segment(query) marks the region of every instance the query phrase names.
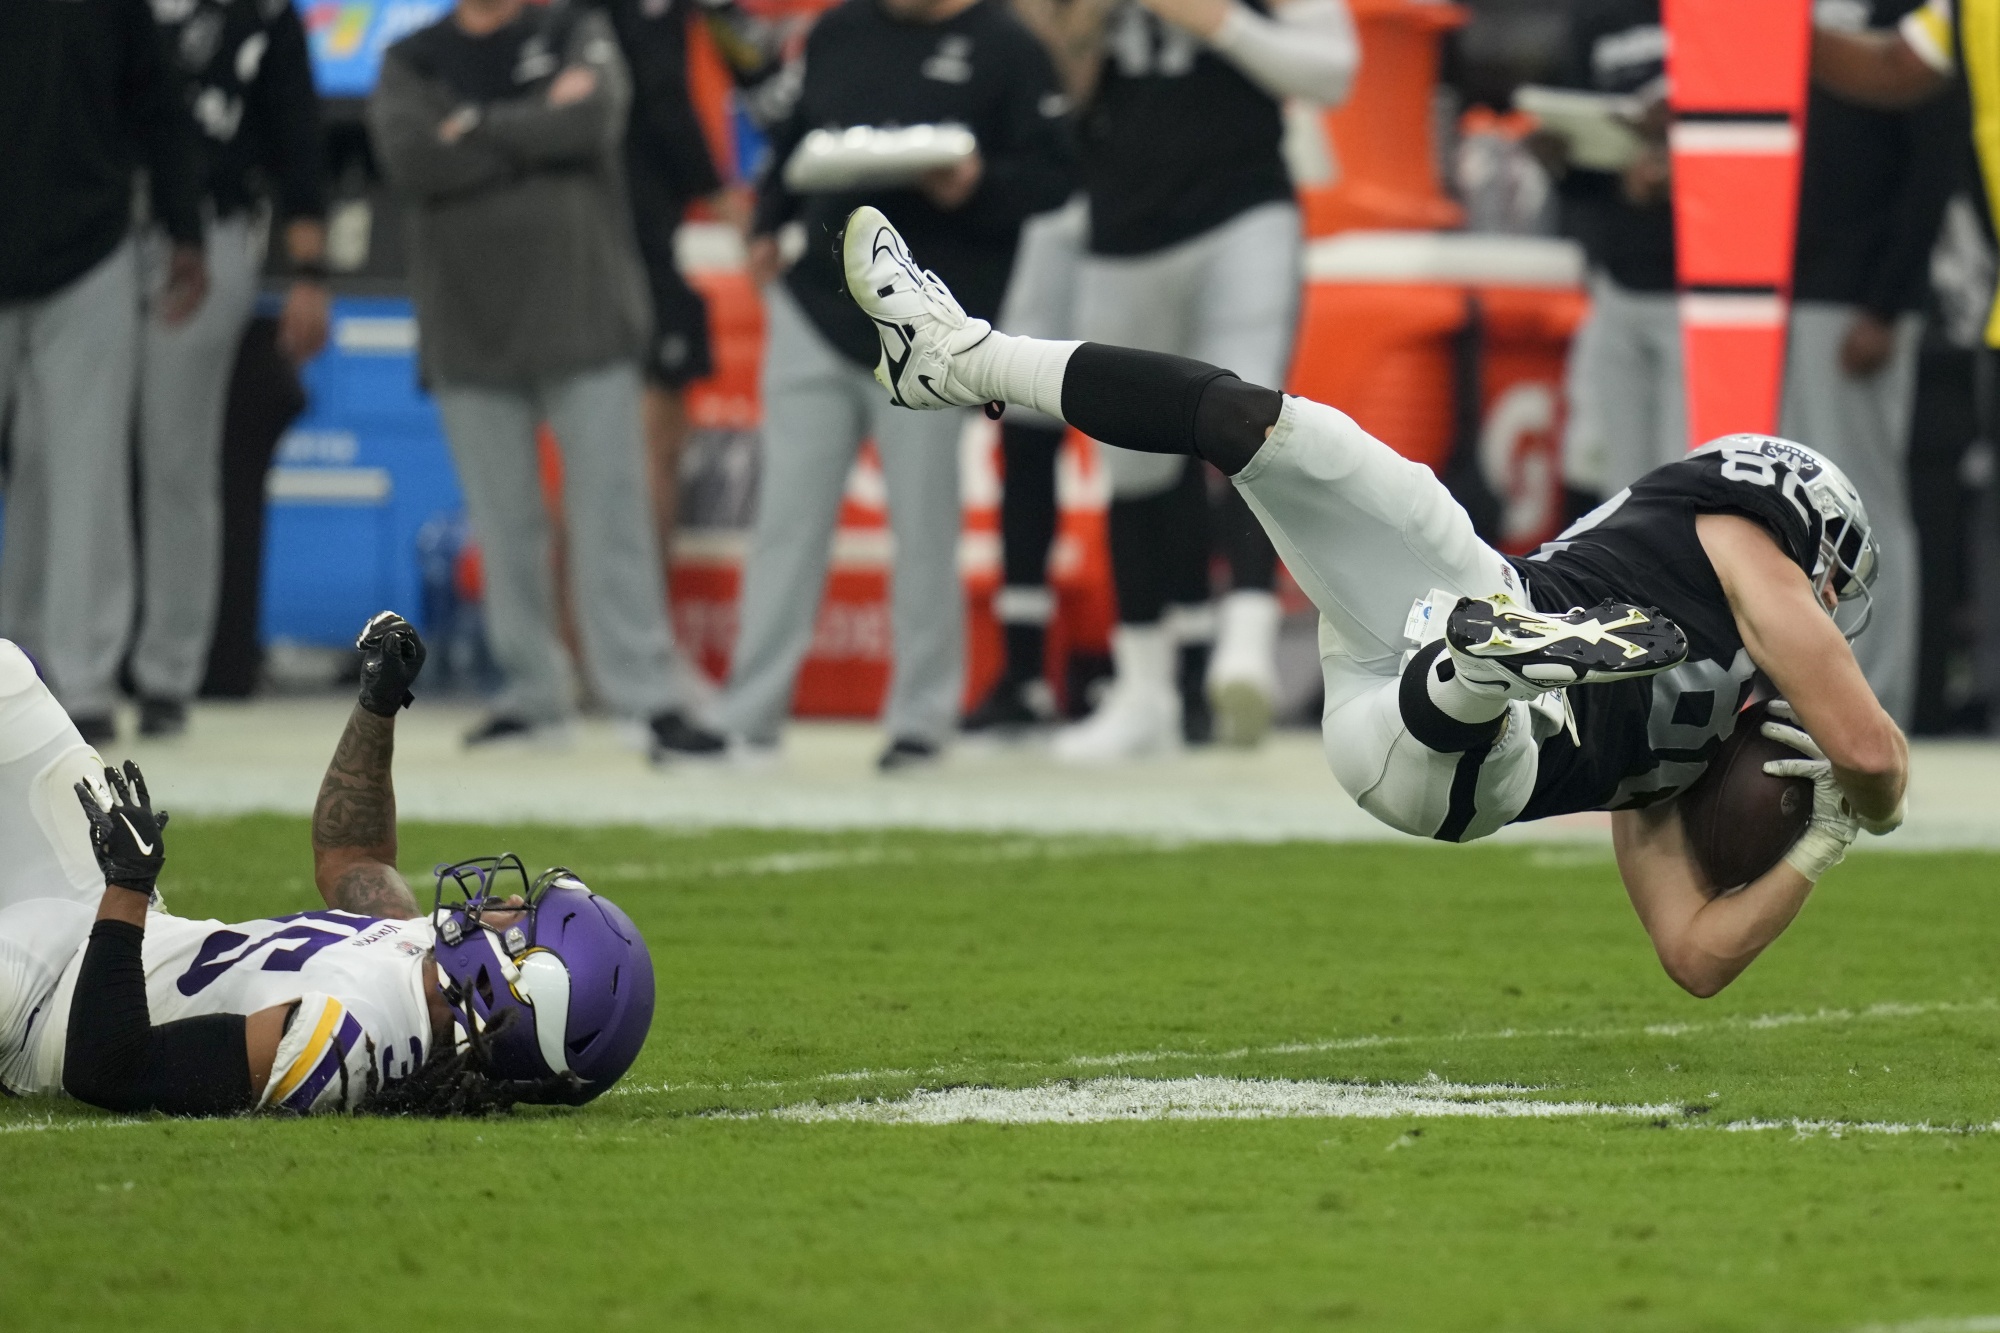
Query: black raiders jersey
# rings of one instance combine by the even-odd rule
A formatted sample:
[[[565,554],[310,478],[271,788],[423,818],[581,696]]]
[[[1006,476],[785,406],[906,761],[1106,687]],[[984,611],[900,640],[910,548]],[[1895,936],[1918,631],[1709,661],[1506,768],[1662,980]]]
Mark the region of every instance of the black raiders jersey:
[[[1637,808],[1670,797],[1694,781],[1735,726],[1736,715],[1749,698],[1754,672],[1717,575],[1696,535],[1697,514],[1729,511],[1755,520],[1771,531],[1784,551],[1810,575],[1819,549],[1822,521],[1807,497],[1798,472],[1782,455],[1745,446],[1695,454],[1653,470],[1531,555],[1512,559],[1537,610],[1562,611],[1611,599],[1656,608],[1681,626],[1689,642],[1689,656],[1680,666],[1648,679],[1570,689],[1579,743],[1563,730],[1542,744],[1534,794],[1517,819],[1523,821],[1584,810]]]
[[[1259,205],[1294,197],[1281,149],[1283,126],[1279,103],[1190,32],[1158,18],[1134,0],[1125,0],[1108,21],[1099,86],[1079,122],[1085,182],[1091,205],[1090,250],[1101,255],[1148,254],[1204,233]],[[1247,0],[1259,12],[1267,12],[1265,0]]]

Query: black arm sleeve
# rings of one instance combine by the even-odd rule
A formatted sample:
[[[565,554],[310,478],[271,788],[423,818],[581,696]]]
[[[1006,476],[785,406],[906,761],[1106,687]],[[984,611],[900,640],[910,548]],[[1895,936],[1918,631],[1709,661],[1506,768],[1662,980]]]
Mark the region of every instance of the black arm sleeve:
[[[1866,285],[1862,305],[1887,320],[1923,305],[1931,257],[1946,203],[1957,184],[1964,145],[1969,129],[1965,104],[1959,97],[1940,97],[1901,116],[1907,155],[1886,249]]]
[[[296,10],[288,3],[269,27],[270,46],[250,93],[264,122],[264,171],[275,184],[279,220],[324,219],[327,211],[320,106],[312,76],[305,32]]]
[[[153,213],[174,242],[197,246],[204,237],[200,206],[203,191],[201,151],[198,133],[186,103],[184,83],[173,56],[144,2],[132,0],[120,12],[126,27],[126,63],[121,83],[121,113],[148,170]]]
[[[985,169],[978,189],[961,212],[961,224],[978,235],[1011,244],[1025,218],[1061,205],[1075,187],[1069,119],[1053,66],[1041,44],[1021,30],[1012,48],[1006,95],[993,125],[982,132]]]
[[[144,929],[125,922],[101,920],[94,925],[80,969],[68,1023],[63,1080],[65,1090],[81,1101],[116,1112],[157,1111],[176,1115],[211,1116],[247,1111],[254,1105],[246,1043],[246,1018],[235,1014],[201,1016],[155,1027],[150,1023],[142,955]]]

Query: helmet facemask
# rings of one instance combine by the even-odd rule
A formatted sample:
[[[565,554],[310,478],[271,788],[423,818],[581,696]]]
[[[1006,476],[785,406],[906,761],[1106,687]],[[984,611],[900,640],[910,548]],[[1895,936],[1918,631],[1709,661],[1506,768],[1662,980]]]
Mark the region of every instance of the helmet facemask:
[[[518,857],[510,853],[439,866],[432,918],[440,993],[454,1013],[461,1050],[473,1055],[491,1077],[540,1087],[518,1100],[582,1103],[616,1083],[636,1058],[650,1026],[654,1000],[651,956],[635,926],[613,903],[593,893],[570,869],[555,866],[531,881]]]

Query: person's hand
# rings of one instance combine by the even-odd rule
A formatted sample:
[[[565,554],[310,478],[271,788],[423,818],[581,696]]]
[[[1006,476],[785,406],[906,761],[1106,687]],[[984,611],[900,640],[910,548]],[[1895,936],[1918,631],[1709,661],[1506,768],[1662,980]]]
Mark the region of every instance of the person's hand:
[[[324,283],[308,280],[296,280],[289,288],[279,316],[278,345],[285,356],[296,366],[302,366],[318,354],[327,343],[330,320],[330,295]]]
[[[1839,352],[1839,360],[1842,371],[1851,378],[1859,379],[1872,377],[1886,365],[1894,351],[1894,326],[1871,311],[1863,309],[1856,312],[1843,338]]]
[[[379,716],[391,718],[414,701],[410,687],[417,680],[426,659],[426,649],[415,628],[400,615],[384,610],[369,620],[356,640],[356,648],[361,657],[361,678],[359,702],[364,709]]]
[[[124,765],[124,775],[109,767],[104,769],[104,781],[111,800],[105,803],[86,781],[73,784],[89,824],[93,851],[107,884],[151,896],[164,865],[165,856],[162,833],[169,820],[167,812],[153,810],[146,784],[136,763],[128,760]]]
[[[598,75],[594,69],[581,65],[571,65],[563,69],[551,83],[547,92],[547,102],[552,107],[563,107],[584,101],[593,95],[598,87]]]
[[[748,191],[732,186],[725,185],[706,198],[706,202],[720,220],[747,234],[752,223],[753,198]]]
[[[1206,40],[1213,38],[1222,25],[1229,11],[1231,0],[1139,0],[1140,4],[1158,17]]]
[[[477,105],[467,104],[454,109],[438,126],[437,135],[440,142],[448,146],[456,144],[480,122],[481,112]]]
[[[183,324],[197,311],[206,298],[209,281],[204,255],[200,245],[176,244],[170,250],[166,277],[157,307],[161,320],[171,327]]]
[[[1671,184],[1671,167],[1669,155],[1664,148],[1648,146],[1621,172],[1621,186],[1623,195],[1630,204],[1642,207],[1658,204],[1667,198]]]
[[[1842,859],[1860,830],[1860,821],[1850,807],[1821,748],[1797,723],[1796,713],[1788,702],[1777,700],[1768,705],[1771,716],[1782,720],[1765,722],[1760,729],[1763,736],[1799,752],[1800,758],[1767,761],[1763,771],[1774,777],[1805,777],[1813,783],[1814,803],[1808,826],[1784,859],[1809,881],[1815,882]]]
[[[964,206],[978,188],[983,178],[983,157],[976,151],[968,157],[952,165],[927,172],[918,179],[917,189],[934,205],[945,212],[954,211]]]
[[[771,235],[760,235],[749,238],[745,250],[745,269],[756,288],[762,288],[776,281],[781,269],[780,249],[776,237]]]
[[[1522,145],[1551,179],[1560,180],[1567,174],[1570,166],[1570,153],[1569,142],[1564,136],[1544,128],[1537,128],[1523,137]]]

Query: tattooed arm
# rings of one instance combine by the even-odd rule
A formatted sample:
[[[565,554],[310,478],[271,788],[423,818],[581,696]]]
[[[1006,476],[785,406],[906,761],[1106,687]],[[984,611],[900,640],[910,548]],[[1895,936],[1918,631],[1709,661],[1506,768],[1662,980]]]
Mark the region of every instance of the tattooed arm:
[[[387,918],[410,918],[419,915],[414,896],[397,869],[396,807],[391,771],[394,748],[394,720],[355,706],[318,793],[312,828],[316,884],[329,907]]]
[[[396,805],[392,777],[395,717],[413,699],[409,691],[424,663],[424,647],[414,628],[394,613],[384,612],[371,619],[356,642],[362,663],[360,699],[350,717],[322,784],[314,812],[313,837],[316,884],[329,907],[385,918],[408,919],[419,915],[415,897],[397,869]]]

